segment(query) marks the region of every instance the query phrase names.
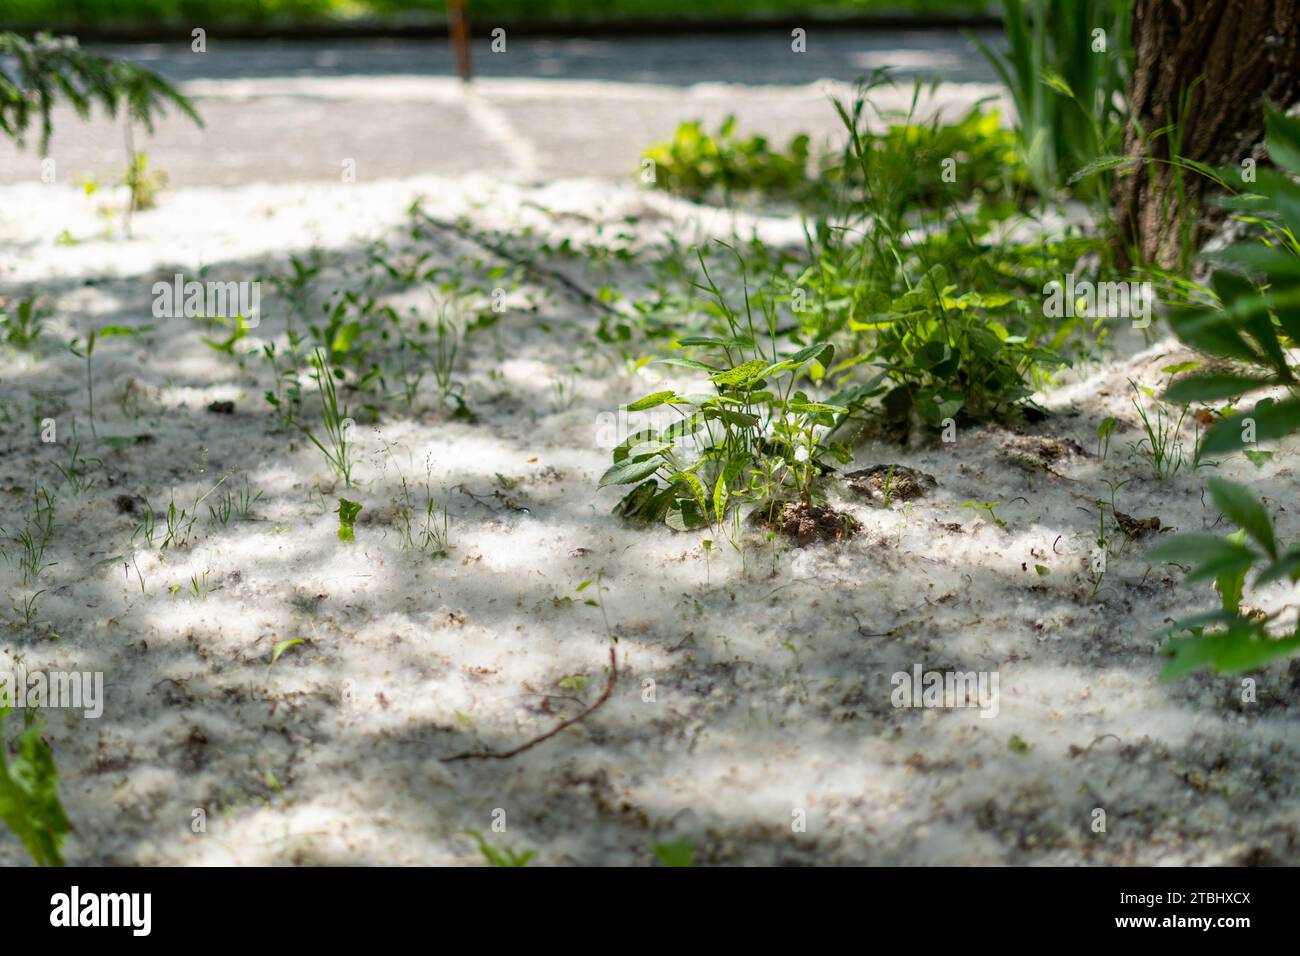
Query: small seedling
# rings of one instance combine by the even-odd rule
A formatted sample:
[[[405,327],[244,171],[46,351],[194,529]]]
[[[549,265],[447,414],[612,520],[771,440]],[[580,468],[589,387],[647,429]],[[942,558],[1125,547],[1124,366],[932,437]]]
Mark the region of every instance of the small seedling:
[[[11,609],[21,617],[24,626],[30,626],[35,618],[37,611],[37,602],[40,597],[48,589],[42,589],[34,593],[27,594],[22,597],[22,608],[15,607]]]
[[[296,423],[297,414],[301,406],[301,387],[294,367],[281,368],[274,343],[268,342],[263,345],[261,353],[264,359],[271,367],[275,388],[264,393],[265,400],[275,409],[282,427],[290,427]],[[291,329],[288,334],[290,342],[290,355],[292,359],[298,339]]]
[[[267,767],[264,773],[264,780],[268,787],[279,797],[283,798],[284,794],[280,783],[271,768]]]
[[[65,483],[70,486],[74,494],[79,496],[95,487],[97,479],[89,477],[88,466],[92,463],[102,466],[102,460],[98,458],[88,459],[79,456],[80,442],[74,442],[70,451],[68,464],[64,466],[57,463],[52,463],[54,468],[64,479]]]
[[[110,337],[135,336],[147,331],[149,327],[134,328],[118,325],[111,325],[100,329],[91,331],[85,341],[85,345],[79,348],[80,338],[75,338],[68,344],[69,351],[79,358],[83,358],[86,364],[86,376],[88,400],[88,410],[93,437],[98,438],[95,425],[92,363],[97,340]]]
[[[271,660],[268,666],[268,671],[286,651],[295,646],[306,643],[303,638],[295,638],[276,643],[273,648]]]
[[[44,312],[36,308],[36,297],[30,297],[18,301],[12,313],[0,306],[0,336],[7,345],[25,351],[34,351],[42,334],[46,318]]]
[[[225,338],[220,340],[207,337],[203,337],[202,341],[210,348],[233,358],[235,357],[235,345],[249,335],[251,327],[246,317],[240,314],[231,319],[222,318],[218,320],[221,324],[229,325],[231,330]],[[243,358],[241,354],[239,365],[243,366]]]
[[[188,544],[192,532],[198,516],[190,513],[186,509],[177,507],[173,489],[169,502],[165,520],[166,530],[160,550],[166,550],[169,546],[176,547],[183,547]]]
[[[418,550],[432,558],[445,558],[450,550],[449,515],[446,503],[435,499],[426,479],[423,526],[417,531],[413,518],[415,510],[409,485],[389,444],[384,442],[385,452],[398,472],[401,492],[392,499],[393,521],[400,545],[405,550]],[[426,463],[426,478],[431,471],[431,466]]]
[[[694,859],[695,855],[694,848],[689,840],[683,838],[665,842],[655,842],[654,847],[654,856],[661,866],[668,867],[695,867]]]
[[[246,475],[241,490],[229,489],[223,490],[216,503],[208,506],[211,525],[226,526],[232,518],[240,520],[249,520],[253,507],[264,495],[261,491],[253,492]]]
[[[53,566],[54,562],[45,562],[45,553],[53,536],[54,510],[52,498],[44,488],[38,488],[34,495],[34,514],[26,520],[24,529],[12,537],[11,542],[19,546],[18,564],[24,587],[34,584],[45,569]],[[0,547],[0,553],[8,559],[8,551]]]
[[[197,572],[190,575],[189,580],[189,590],[192,596],[197,600],[202,601],[206,599],[210,593],[210,589],[208,583],[209,571],[206,570],[200,573]]]
[[[223,527],[227,525],[233,512],[233,494],[227,491],[222,494],[215,505],[208,505],[210,520],[210,525],[214,527],[219,525]]]
[[[449,304],[445,302],[439,307],[434,329],[435,337],[432,353],[432,362],[434,378],[440,393],[445,398],[459,394],[461,389],[454,379],[457,358],[460,350],[462,332],[454,316],[450,315]]]
[[[1104,504],[1098,500],[1098,515],[1099,525],[1098,536],[1095,542],[1096,551],[1088,557],[1088,567],[1093,586],[1091,596],[1095,597],[1100,589],[1105,577],[1107,564],[1106,559],[1109,554],[1109,545],[1106,533]],[[1096,556],[1100,556],[1101,562],[1097,561]],[[1113,489],[1112,491],[1112,511],[1113,509]]]
[[[1118,426],[1118,421],[1113,417],[1106,417],[1099,424],[1097,430],[1097,454],[1103,461],[1107,456],[1111,437]]]
[[[299,425],[308,438],[320,451],[334,472],[346,487],[352,487],[353,449],[349,434],[351,423],[346,405],[340,406],[334,380],[334,372],[325,360],[324,352],[318,349],[313,353],[311,361],[314,368],[314,376],[319,386],[324,442],[305,426]]]
[[[124,231],[127,236],[131,235],[132,218],[135,212],[154,208],[157,204],[157,196],[166,185],[167,177],[163,170],[150,167],[147,153],[134,150],[134,131],[132,119],[128,117],[126,122],[125,137],[128,161],[119,185],[125,186],[128,191],[128,201],[124,214]]]
[[[882,505],[886,510],[891,506],[893,497],[894,487],[894,479],[895,465],[890,465],[889,469],[882,482]]]
[[[140,521],[133,530],[132,541],[138,536],[142,537],[147,545],[152,549],[157,532],[157,515],[149,504],[145,502]]]
[[[499,849],[495,847],[477,830],[467,830],[463,832],[472,838],[475,842],[479,851],[490,866],[497,867],[524,867],[536,856],[536,852],[530,849],[519,855],[509,849]]]
[[[614,643],[618,643],[619,637],[612,632],[603,600],[603,593],[609,589],[603,585],[604,572],[601,568],[597,573],[595,578],[582,582],[576,587],[575,591],[580,593],[594,584],[596,598],[586,598],[583,603],[588,606],[597,607],[601,613],[607,635]]]
[[[354,528],[356,519],[362,508],[362,504],[340,497],[336,511],[339,517],[339,523],[337,535],[340,541],[351,541],[355,540]]]
[[[320,273],[324,262],[320,248],[312,248],[309,252],[311,260],[310,264],[295,255],[290,255],[291,274],[283,276],[275,275],[269,277],[270,284],[289,301],[288,323],[291,329],[295,314],[305,319],[309,301],[311,284]]]
[[[1141,420],[1146,436],[1130,446],[1133,456],[1149,461],[1155,479],[1164,480],[1173,478],[1187,461],[1180,435],[1182,426],[1189,409],[1184,407],[1176,419],[1166,410],[1166,406],[1156,399],[1154,412],[1149,412],[1139,401],[1136,394],[1131,401]],[[1135,393],[1145,392],[1150,395],[1149,390],[1144,390],[1130,381]]]
[[[253,493],[247,477],[245,475],[242,489],[237,492],[235,498],[235,515],[241,520],[248,520],[252,515],[252,509],[263,497],[263,492],[259,490]]]
[[[999,529],[1005,530],[1009,527],[1006,522],[998,517],[993,509],[1001,506],[1001,502],[979,502],[967,501],[960,507],[967,508],[972,508],[985,511],[988,515],[990,519]]]
[[[450,550],[449,519],[447,507],[444,501],[440,507],[430,496],[426,502],[424,525],[419,532],[418,546],[421,551],[433,558],[446,558]]]

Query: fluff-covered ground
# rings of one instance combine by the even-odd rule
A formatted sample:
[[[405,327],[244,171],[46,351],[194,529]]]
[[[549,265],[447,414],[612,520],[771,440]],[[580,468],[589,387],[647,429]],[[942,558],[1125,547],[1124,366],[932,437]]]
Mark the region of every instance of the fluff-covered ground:
[[[1245,479],[1264,497],[1284,539],[1296,538],[1294,447],[1258,468],[1239,458],[1162,481],[1128,447],[1141,437],[1128,380],[1155,387],[1186,353],[1158,334],[1149,342],[1119,329],[1115,352],[1043,393],[1044,421],[961,430],[950,443],[857,446],[853,468],[904,464],[936,479],[926,497],[885,507],[832,478],[825,493],[864,526],[851,541],[800,548],[751,534],[741,551],[699,535],[627,528],[609,513],[619,494],[596,485],[609,460],[611,412],[657,385],[596,340],[597,313],[534,280],[511,289],[500,321],[467,337],[457,368],[474,421],[423,387],[411,405],[392,395],[375,424],[358,415],[356,489],[335,488],[321,454],[298,432],[281,427],[263,397],[273,378],[256,355],[238,362],[203,343],[221,334],[192,319],[155,319],[152,284],[178,273],[238,281],[287,269],[287,254],[326,253],[313,304],[365,272],[372,240],[426,252],[442,266],[485,254],[446,236],[411,239],[406,210],[418,195],[429,213],[508,233],[605,242],[621,231],[646,255],[663,242],[756,227],[773,241],[799,236],[794,219],[716,214],[608,179],[552,179],[530,184],[470,175],[178,188],[134,221],[133,237],[103,235],[102,194],[23,181],[0,188],[0,296],[40,293],[52,316],[39,354],[6,356],[1,387],[0,527],[22,528],[37,485],[52,494],[56,523],[40,584],[24,588],[13,563],[0,564],[6,603],[1,669],[103,671],[107,695],[101,719],[51,709],[43,715],[73,833],[65,850],[71,864],[449,864],[481,861],[466,828],[548,865],[649,863],[656,843],[688,840],[699,863],[1207,864],[1300,862],[1296,669],[1281,663],[1257,675],[1257,701],[1243,704],[1241,679],[1204,676],[1165,685],[1156,631],[1169,617],[1209,607],[1214,594],[1143,558],[1150,536],[1128,541],[1110,520],[1110,557],[1099,585],[1089,567],[1101,498],[1125,514],[1182,530],[1210,528],[1218,517],[1202,490],[1208,473]],[[998,673],[998,709],[893,707],[891,676],[914,669]],[[422,509],[425,488],[448,510],[451,549],[442,559],[403,547],[392,518],[404,481]],[[101,339],[93,364],[97,435],[134,439],[103,444],[91,435],[83,363],[59,344],[104,325],[153,326],[144,335]],[[136,532],[146,503],[164,512],[170,499],[200,516],[188,545],[161,550]],[[596,702],[609,680],[610,630],[617,638],[618,678],[607,703],[578,724],[509,760],[439,761],[462,751],[509,751]],[[588,284],[634,290],[649,279],[643,260],[615,266],[552,262]],[[236,350],[284,339],[287,304],[264,288],[263,321]],[[379,300],[429,316],[427,292],[377,282]],[[261,496],[225,525],[206,513],[226,488]],[[337,496],[362,503],[354,542],[338,540]],[[1104,459],[1096,453],[1096,425],[1108,415],[1121,421]],[[31,623],[7,608],[44,587]],[[1270,610],[1288,603],[1280,587],[1250,598]],[[5,835],[0,860],[20,864],[23,850]],[[998,502],[997,522],[965,502]],[[42,420],[55,420],[57,443],[41,442]]]

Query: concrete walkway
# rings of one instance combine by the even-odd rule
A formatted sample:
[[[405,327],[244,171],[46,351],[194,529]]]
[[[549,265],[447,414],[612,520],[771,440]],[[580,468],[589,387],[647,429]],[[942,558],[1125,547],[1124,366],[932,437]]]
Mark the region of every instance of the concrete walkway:
[[[634,176],[644,147],[669,135],[680,121],[697,117],[712,126],[734,112],[744,133],[757,132],[781,142],[799,131],[830,137],[839,127],[827,95],[847,93],[856,77],[889,65],[899,83],[891,102],[905,107],[914,79],[946,76],[943,101],[960,107],[997,91],[992,73],[967,39],[952,33],[833,33],[809,35],[806,54],[792,53],[788,35],[761,35],[618,39],[507,39],[507,52],[494,54],[481,42],[475,52],[477,79],[468,89],[454,77],[446,43],[261,44],[225,43],[210,35],[206,54],[191,53],[187,45],[108,47],[104,50],[145,64],[180,84],[194,98],[206,124],[201,130],[181,116],[166,116],[152,135],[136,137],[154,165],[166,171],[173,188],[339,180],[348,162],[359,180],[481,172],[523,181],[590,177],[613,179]],[[97,116],[87,123],[60,109],[51,148],[58,183],[76,183],[89,176],[110,182],[121,175],[125,156],[121,125]],[[41,163],[34,150],[18,151],[0,142],[0,184],[40,181]]]

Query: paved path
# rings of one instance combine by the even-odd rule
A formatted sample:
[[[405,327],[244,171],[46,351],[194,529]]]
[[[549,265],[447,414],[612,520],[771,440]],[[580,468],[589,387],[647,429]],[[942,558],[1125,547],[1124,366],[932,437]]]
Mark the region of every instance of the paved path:
[[[849,82],[874,69],[887,66],[902,80],[939,73],[951,81],[992,83],[997,76],[964,36],[947,30],[879,32],[815,29],[806,37],[806,53],[793,53],[787,33],[746,33],[730,37],[718,34],[629,38],[506,38],[506,51],[493,54],[486,38],[473,41],[475,73],[481,77],[596,80],[686,86],[701,83],[733,83],[749,85],[801,85],[824,77]],[[444,41],[368,41],[345,43],[226,42],[210,34],[206,54],[193,54],[187,41],[171,47],[162,45],[106,46],[101,49],[148,64],[166,76],[179,80],[293,76],[408,75],[451,76],[454,71],[450,46]],[[984,42],[997,42],[997,34],[981,33]]]
[[[894,102],[905,102],[914,78],[942,75],[958,82],[945,86],[944,98],[960,104],[996,92],[992,72],[963,36],[938,31],[888,34],[833,31],[808,36],[808,53],[792,53],[785,34],[624,39],[507,39],[507,52],[493,54],[480,42],[474,54],[479,79],[467,90],[454,76],[447,44],[405,41],[340,44],[227,43],[209,35],[207,54],[157,45],[103,48],[153,67],[193,95],[207,125],[200,130],[181,117],[166,117],[152,136],[138,140],[175,187],[340,180],[345,162],[354,162],[358,180],[478,172],[523,180],[583,177],[618,178],[634,175],[644,146],[668,136],[683,119],[700,118],[713,125],[735,112],[743,132],[760,132],[780,141],[801,130],[829,137],[839,125],[827,101],[827,80],[840,90],[875,67],[892,66],[900,84]],[[107,181],[119,176],[125,157],[121,127],[99,117],[86,124],[63,109],[56,116],[51,152],[59,182],[76,183],[91,175]],[[38,181],[41,170],[39,156],[0,143],[0,184]]]

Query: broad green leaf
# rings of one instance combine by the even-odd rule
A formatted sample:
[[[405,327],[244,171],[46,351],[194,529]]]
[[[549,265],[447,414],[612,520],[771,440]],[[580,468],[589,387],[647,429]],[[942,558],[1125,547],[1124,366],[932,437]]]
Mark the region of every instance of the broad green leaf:
[[[802,402],[792,401],[787,404],[788,410],[800,414],[824,413],[837,414],[844,414],[848,411],[847,407],[815,402]]]
[[[1204,352],[1214,355],[1237,359],[1253,364],[1261,362],[1260,354],[1247,343],[1233,325],[1229,316],[1221,310],[1170,306],[1168,310],[1168,319],[1171,327],[1181,340]]]
[[[360,321],[352,321],[339,328],[331,344],[332,352],[344,353],[349,352],[364,331]]]
[[[640,460],[628,458],[613,465],[604,474],[600,480],[599,486],[630,484],[645,479],[654,473],[666,463],[661,457],[656,456]]]
[[[662,437],[666,440],[672,440],[696,433],[704,426],[705,418],[703,412],[696,412],[674,423],[663,430]]]
[[[1171,680],[1202,668],[1211,667],[1220,673],[1228,673],[1253,670],[1300,651],[1300,635],[1278,640],[1267,636],[1257,622],[1239,619],[1224,633],[1172,640],[1166,649],[1171,658],[1161,674],[1163,680]]]
[[[707,515],[708,501],[708,493],[700,479],[690,471],[683,471],[676,474],[676,481],[686,485],[700,509],[701,513]]]
[[[1261,546],[1271,559],[1277,560],[1277,547],[1270,519],[1262,503],[1243,486],[1218,478],[1209,478],[1208,485],[1216,507]]]
[[[653,478],[639,485],[621,499],[614,509],[615,514],[627,520],[639,523],[656,523],[662,520],[673,499],[670,489],[661,488],[657,481]]]
[[[1155,633],[1154,637],[1166,637],[1187,631],[1198,634],[1212,625],[1221,624],[1227,625],[1240,619],[1238,614],[1220,610],[1200,613],[1174,621]]]
[[[1271,105],[1265,103],[1266,138],[1270,157],[1274,163],[1296,175],[1300,175],[1300,120],[1286,115]]]
[[[1286,578],[1294,582],[1300,579],[1300,545],[1294,545],[1273,563],[1261,571],[1255,580],[1254,586],[1258,588],[1275,580]]]
[[[720,522],[724,517],[729,496],[726,473],[722,472],[718,476],[713,492],[712,500],[714,516],[714,520]]]
[[[727,339],[708,336],[689,336],[677,340],[677,345],[685,347],[712,347],[726,349],[739,349],[746,350],[754,348],[754,343],[752,339],[745,337],[738,337]]]
[[[739,412],[724,408],[707,408],[703,413],[709,420],[720,420],[731,426],[744,429],[756,426],[760,420],[755,416],[747,413]]]
[[[731,369],[710,376],[710,380],[719,385],[726,386],[740,386],[747,385],[758,380],[761,376],[762,371],[767,367],[768,363],[760,359],[753,359]]]
[[[1253,410],[1232,415],[1217,422],[1206,432],[1202,445],[1202,455],[1223,454],[1240,450],[1245,446],[1245,427],[1248,420],[1253,420],[1256,441],[1267,441],[1284,437],[1300,430],[1300,399],[1290,399],[1280,402],[1260,403]]]
[[[1224,611],[1233,614],[1239,614],[1244,591],[1247,568],[1233,567],[1221,572],[1215,576],[1214,582],[1220,596],[1220,605]],[[1247,533],[1243,530],[1239,530],[1227,536],[1227,540],[1233,544],[1244,545],[1247,539]]]
[[[650,394],[626,406],[626,411],[641,411],[656,407],[674,401],[676,397],[674,390],[665,390]]]
[[[712,373],[718,368],[693,359],[674,356],[657,360],[655,364],[661,364],[674,366]]]
[[[1234,543],[1225,538],[1206,533],[1188,533],[1177,535],[1159,544],[1148,552],[1148,560],[1194,565],[1186,580],[1190,583],[1213,578],[1221,574],[1249,568],[1257,558],[1253,551],[1243,545]]]
[[[650,456],[657,456],[672,450],[674,443],[670,441],[658,440],[651,440],[636,444],[628,449],[627,457],[636,460],[641,460]]]
[[[42,739],[40,724],[33,722],[28,724],[18,737],[18,753],[11,764],[6,759],[7,743],[0,732],[0,818],[19,839],[37,864],[41,866],[62,866],[61,847],[71,827],[58,796],[58,776],[51,751]],[[0,706],[0,728],[12,710],[6,700]]]
[[[671,529],[678,531],[691,531],[706,527],[708,523],[706,518],[695,501],[688,498],[673,499],[667,509],[664,520]]]
[[[658,439],[661,435],[652,429],[642,429],[630,435],[612,450],[613,462],[618,463],[627,458],[631,448],[641,443]],[[665,433],[664,438],[670,437]]]
[[[1262,273],[1273,278],[1283,277],[1300,278],[1300,258],[1282,250],[1268,247],[1258,241],[1237,243],[1226,247],[1213,256],[1215,262],[1241,266],[1255,273]],[[1251,287],[1254,295],[1262,302],[1262,297]],[[1231,300],[1224,298],[1225,303]]]
[[[1253,376],[1225,373],[1206,373],[1204,374],[1184,377],[1173,383],[1166,392],[1164,400],[1183,404],[1195,401],[1204,402],[1212,402],[1236,396],[1251,390],[1275,384],[1274,380]]]
[[[829,365],[833,360],[835,350],[833,344],[826,342],[819,342],[808,346],[788,357],[785,361],[792,363],[792,367],[797,367],[814,359],[824,365]]]

